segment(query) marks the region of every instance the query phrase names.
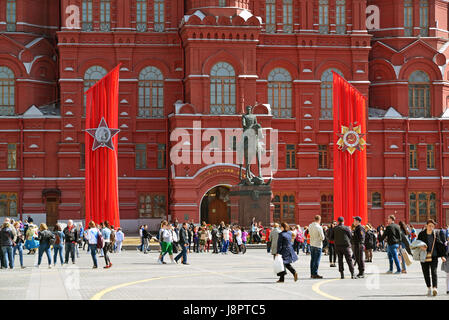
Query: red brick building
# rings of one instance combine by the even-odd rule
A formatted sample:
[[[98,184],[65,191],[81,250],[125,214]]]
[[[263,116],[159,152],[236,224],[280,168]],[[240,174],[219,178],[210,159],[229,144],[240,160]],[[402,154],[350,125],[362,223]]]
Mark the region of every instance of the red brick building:
[[[448,4],[441,0],[232,0],[41,0],[0,0],[0,215],[34,217],[36,221],[82,220],[84,216],[84,91],[121,61],[122,65],[120,76],[119,190],[122,225],[131,231],[142,222],[154,225],[167,216],[171,219],[215,222],[229,217],[228,188],[238,182],[238,166],[230,163],[177,165],[170,163],[170,132],[184,128],[192,138],[208,129],[240,128],[244,105],[253,105],[263,127],[279,130],[279,168],[272,183],[275,219],[304,224],[310,222],[313,215],[320,213],[326,223],[332,219],[332,70],[336,70],[369,98],[368,141],[368,171],[369,219],[376,225],[384,222],[387,215],[395,213],[400,219],[419,224],[431,217],[443,223],[449,216],[449,110],[449,70],[445,70],[448,53]],[[366,7],[375,4],[379,9],[380,29],[366,31]],[[203,136],[203,146],[212,141],[227,154],[234,152],[230,141],[215,141],[209,136]],[[194,121],[200,121],[201,129],[194,129]]]

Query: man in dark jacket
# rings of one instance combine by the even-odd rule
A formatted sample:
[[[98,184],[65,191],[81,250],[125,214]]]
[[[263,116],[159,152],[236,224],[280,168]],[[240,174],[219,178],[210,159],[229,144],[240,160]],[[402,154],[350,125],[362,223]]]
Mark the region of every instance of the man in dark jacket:
[[[348,227],[344,225],[344,218],[339,216],[338,221],[339,224],[335,227],[333,229],[330,240],[334,242],[338,260],[339,271],[341,275],[341,279],[344,279],[344,269],[343,256],[344,256],[349,268],[351,274],[351,278],[355,280],[354,272],[354,268],[352,260],[351,243],[352,236],[351,231]]]
[[[67,227],[63,230],[65,243],[65,264],[68,264],[69,256],[69,252],[71,256],[72,263],[75,264],[75,246],[77,245],[79,238],[79,233],[72,220],[68,220],[68,222]]]
[[[176,256],[174,260],[178,263],[178,260],[182,258],[182,264],[187,265],[188,265],[187,260],[187,249],[189,245],[188,223],[183,223],[182,227],[179,232],[179,244],[181,247],[182,251]]]
[[[380,242],[387,238],[387,250],[389,261],[389,269],[386,274],[393,274],[393,262],[395,263],[397,270],[395,274],[401,274],[401,270],[400,263],[398,257],[398,248],[401,241],[401,231],[399,225],[395,224],[395,216],[391,214],[388,218],[388,222],[389,224],[386,228],[384,233],[379,239]]]
[[[365,249],[364,245],[365,241],[365,229],[362,227],[361,222],[362,221],[361,217],[357,216],[358,217],[354,217],[354,227],[355,225],[353,240],[353,249],[356,262],[358,266],[359,272],[359,273],[356,278],[364,278],[364,268],[365,270],[364,259],[363,254]]]
[[[14,265],[13,250],[14,240],[15,242],[14,235],[12,229],[14,227],[9,224],[9,219],[5,219],[5,221],[3,225],[2,226],[0,233],[0,238],[2,254],[2,269],[7,267],[9,263],[10,270],[11,269],[13,269]]]
[[[218,228],[214,225],[213,225],[211,233],[212,239],[213,248],[213,252],[214,254],[218,254],[219,253],[218,249],[219,239],[218,232]]]

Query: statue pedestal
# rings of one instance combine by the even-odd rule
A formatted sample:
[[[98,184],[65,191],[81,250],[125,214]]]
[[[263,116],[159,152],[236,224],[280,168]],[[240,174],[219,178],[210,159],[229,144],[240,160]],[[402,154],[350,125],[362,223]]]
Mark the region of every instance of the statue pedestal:
[[[243,227],[247,227],[250,226],[254,216],[256,222],[261,221],[263,226],[267,228],[273,220],[273,216],[274,206],[271,202],[272,196],[271,185],[253,185],[249,186],[243,185],[232,186],[230,194],[231,214],[231,223],[236,223]]]

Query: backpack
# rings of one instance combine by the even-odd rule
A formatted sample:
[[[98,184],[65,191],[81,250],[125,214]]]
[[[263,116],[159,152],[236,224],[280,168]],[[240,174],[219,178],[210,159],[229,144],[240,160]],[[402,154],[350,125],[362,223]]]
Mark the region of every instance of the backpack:
[[[56,240],[55,235],[53,233],[49,232],[49,235],[46,237],[48,237],[48,241],[50,246],[54,245]]]
[[[110,241],[111,243],[115,243],[116,238],[116,234],[115,230],[112,230],[111,233],[110,237]]]
[[[298,231],[297,235],[296,236],[296,241],[301,243],[305,240],[304,239],[303,235],[301,231]]]
[[[104,246],[104,240],[102,235],[100,231],[98,231],[97,236],[97,247],[98,249],[102,249]]]

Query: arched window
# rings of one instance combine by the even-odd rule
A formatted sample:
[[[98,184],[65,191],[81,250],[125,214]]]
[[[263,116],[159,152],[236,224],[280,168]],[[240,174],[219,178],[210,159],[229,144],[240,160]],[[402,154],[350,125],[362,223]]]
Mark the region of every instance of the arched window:
[[[165,31],[164,30],[165,19],[164,8],[164,0],[154,0],[154,31],[159,32]]]
[[[101,0],[100,5],[100,30],[102,31],[106,31],[106,32],[110,31],[111,13],[110,11],[111,7],[110,0]]]
[[[211,114],[235,114],[236,110],[236,87],[235,72],[233,67],[229,64],[225,62],[220,62],[212,66],[210,80],[210,109]]]
[[[139,103],[138,101],[139,109],[138,116],[145,118],[162,118],[164,115],[164,85],[163,76],[161,72],[158,68],[152,66],[148,66],[141,71],[139,75],[139,84],[138,82],[139,91],[138,95]]]
[[[106,69],[100,66],[91,66],[91,67],[87,69],[84,75],[84,92],[83,91],[84,101],[84,108],[83,115],[85,115],[86,111],[86,96],[84,93],[91,87],[99,80],[104,77],[107,73]]]
[[[292,80],[290,75],[288,71],[282,68],[277,68],[272,70],[268,76],[268,102],[271,106],[272,112],[274,117],[279,118],[288,118],[292,117]]]
[[[332,68],[327,70],[322,74],[321,81],[321,119],[332,119],[333,117],[333,77],[332,70],[342,76],[344,75],[338,69]]]
[[[346,7],[346,1],[344,0],[336,0],[336,33],[339,34],[345,34],[346,32],[346,15],[345,17],[346,11],[345,13]]]
[[[16,0],[7,0],[6,7],[6,13],[7,31],[14,32],[16,29]]]
[[[413,118],[427,118],[431,117],[430,94],[430,81],[429,77],[425,72],[421,71],[416,71],[412,73],[409,79],[409,116]]]
[[[5,116],[14,115],[15,111],[15,79],[14,74],[11,69],[0,65],[0,116]]]
[[[136,28],[138,32],[145,32],[147,29],[147,0],[137,0],[136,7]]]
[[[325,34],[329,33],[329,5],[328,0],[319,0],[319,31],[321,34]]]

